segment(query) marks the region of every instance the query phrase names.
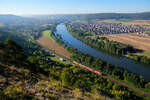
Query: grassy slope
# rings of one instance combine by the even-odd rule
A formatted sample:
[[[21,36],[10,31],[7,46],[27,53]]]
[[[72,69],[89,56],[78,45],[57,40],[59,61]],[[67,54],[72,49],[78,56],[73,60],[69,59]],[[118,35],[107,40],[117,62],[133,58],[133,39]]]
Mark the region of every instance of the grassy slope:
[[[100,96],[97,94],[93,94],[86,92],[83,93],[80,89],[72,87],[66,87],[60,80],[56,80],[52,77],[50,76],[48,77],[42,74],[38,73],[31,73],[31,71],[27,69],[19,68],[12,66],[10,66],[4,65],[0,63],[0,99],[2,100],[6,100],[10,99],[17,100],[25,99],[29,100],[33,99],[40,100],[38,99],[43,100],[47,99],[50,100],[82,100],[88,100],[86,99],[93,100],[100,100],[100,99],[104,100],[108,100],[108,98],[106,97]],[[61,73],[61,71],[58,71],[58,73]],[[56,73],[55,71],[54,73]]]

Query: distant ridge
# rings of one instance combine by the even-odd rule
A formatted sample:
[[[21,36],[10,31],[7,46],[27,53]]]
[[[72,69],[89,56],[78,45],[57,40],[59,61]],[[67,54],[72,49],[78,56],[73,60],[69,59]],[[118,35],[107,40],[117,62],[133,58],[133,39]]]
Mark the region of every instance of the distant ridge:
[[[26,21],[26,18],[20,16],[9,14],[0,14],[0,22],[4,23],[5,24],[9,24],[12,23],[10,24],[20,23],[21,24]]]
[[[3,19],[7,19],[8,21],[8,19],[12,20],[13,19],[18,19],[16,18],[21,19],[21,17],[19,16],[14,15],[10,14],[0,14],[0,21],[5,20]]]
[[[80,20],[78,19],[89,21],[95,19],[99,20],[112,19],[117,19],[117,20],[121,19],[125,19],[140,20],[150,20],[150,12],[143,12],[141,13],[103,13],[87,14],[63,14],[47,15],[36,15],[28,17],[24,17],[10,14],[0,14],[0,22],[5,23],[16,23],[16,21],[21,23],[31,20],[29,21],[33,20],[32,21],[36,19],[47,20],[52,20],[56,19],[57,21],[57,19],[68,20]]]
[[[24,17],[11,14],[0,14],[0,23],[3,23],[4,25],[13,24],[17,25],[15,24],[20,25],[24,25],[34,22],[32,21],[37,21],[35,19],[31,18]]]
[[[96,19],[100,20],[109,19],[126,19],[141,20],[150,20],[150,12],[145,12],[141,13],[100,13],[92,14],[88,14],[82,17],[83,20],[91,20]]]

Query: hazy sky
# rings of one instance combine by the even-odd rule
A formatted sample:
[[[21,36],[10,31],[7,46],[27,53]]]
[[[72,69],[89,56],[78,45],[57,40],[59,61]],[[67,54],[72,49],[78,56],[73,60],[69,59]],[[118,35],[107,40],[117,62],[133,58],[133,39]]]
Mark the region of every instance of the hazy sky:
[[[102,13],[107,12],[105,13],[112,12],[124,12],[122,13],[131,12],[145,12],[150,11],[150,0],[0,0],[0,14],[38,14],[65,14],[84,13]]]

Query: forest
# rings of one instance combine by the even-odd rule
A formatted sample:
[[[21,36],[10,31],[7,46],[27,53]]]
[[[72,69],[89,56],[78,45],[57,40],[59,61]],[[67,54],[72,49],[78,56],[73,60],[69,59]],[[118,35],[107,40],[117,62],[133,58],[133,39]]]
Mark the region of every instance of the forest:
[[[91,57],[90,55],[86,54],[80,52],[75,49],[73,49],[69,47],[68,46],[68,50],[73,53],[72,58],[74,60],[78,62],[84,64],[82,65],[86,65],[97,70],[106,74],[106,75],[110,75],[116,78],[117,79],[123,80],[126,81],[133,83],[136,87],[141,88],[147,88],[148,83],[149,85],[148,81],[144,80],[142,76],[140,76],[140,77],[135,74],[131,73],[124,69],[119,68],[113,65],[109,64],[106,62],[98,58]]]
[[[48,60],[44,57],[45,55],[44,53],[38,50],[35,50],[32,56],[28,56],[26,55],[21,47],[22,46],[20,46],[10,39],[8,39],[4,42],[0,42],[2,43],[0,45],[4,48],[0,48],[0,55],[1,53],[0,60],[1,58],[0,62],[3,64],[9,65],[13,65],[19,68],[20,67],[28,68],[31,72],[36,73],[40,73],[46,76],[54,79],[63,83],[65,86],[73,88],[77,88],[81,89],[83,93],[85,92],[94,93],[98,93],[101,95],[113,98],[123,99],[124,100],[128,99],[137,100],[141,100],[144,98],[140,95],[138,95],[131,91],[127,88],[119,85],[115,83],[101,77],[93,73],[83,69],[76,66],[68,65],[63,65],[58,63],[51,60],[47,61]],[[91,58],[86,55],[81,53],[79,53],[74,57],[75,56],[71,57],[75,60],[79,61],[85,57],[88,59]],[[11,96],[7,95],[5,95],[5,92],[0,92],[0,98],[2,99],[7,97],[7,98],[11,99]],[[142,83],[143,81],[137,84],[139,85],[143,84],[143,86],[146,85]],[[103,63],[99,60],[97,64],[102,63],[104,66],[104,63]],[[94,65],[94,59],[92,63],[88,61],[89,63]],[[76,58],[78,57],[79,54],[80,56],[80,58]],[[148,83],[146,86],[149,87]],[[9,49],[9,48],[13,48],[14,49]],[[115,75],[115,71],[113,74]],[[16,94],[17,95],[16,93],[14,96],[14,98]],[[133,77],[135,77],[134,74]],[[9,57],[10,59],[7,58]],[[124,74],[127,75],[129,74]]]

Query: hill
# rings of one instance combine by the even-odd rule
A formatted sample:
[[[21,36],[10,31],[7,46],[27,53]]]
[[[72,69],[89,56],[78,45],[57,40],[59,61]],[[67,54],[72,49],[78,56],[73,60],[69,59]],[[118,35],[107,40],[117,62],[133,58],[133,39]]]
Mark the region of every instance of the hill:
[[[0,22],[6,25],[11,24],[16,24],[25,25],[28,21],[29,23],[29,18],[22,17],[14,15],[8,14],[0,14]]]
[[[64,64],[50,58],[50,56],[45,54],[45,52],[40,49],[36,49],[34,50],[32,55],[27,56],[24,52],[21,46],[20,46],[10,39],[8,39],[4,42],[1,42],[0,45],[0,93],[0,99],[5,100],[18,100],[22,99],[33,100],[31,99],[44,100],[46,99],[51,100],[62,100],[66,99],[79,100],[88,100],[86,99],[93,100],[101,99],[106,100],[111,98],[114,99],[123,99],[142,100],[145,98],[141,95],[135,93],[126,87],[125,87],[114,82],[109,79],[104,78],[96,74],[82,68],[72,65]]]
[[[99,20],[112,19],[116,19],[116,20],[120,19],[124,19],[139,20],[149,20],[150,18],[150,12],[146,12],[142,13],[104,13],[90,14],[83,16],[82,19],[85,20],[89,21],[92,20],[96,20],[94,19]]]
[[[36,15],[28,16],[29,18],[33,18],[41,20],[56,20],[59,21],[57,20],[66,21],[64,22],[70,21],[77,20],[86,15],[84,14],[56,14],[52,15]]]
[[[94,100],[102,98],[105,100],[109,98],[103,96],[99,96],[101,95],[93,93],[87,91],[88,89],[84,90],[83,92],[81,88],[85,89],[82,87],[79,88],[78,86],[71,85],[70,79],[71,77],[69,79],[68,74],[72,75],[78,72],[79,76],[83,73],[83,77],[90,75],[91,76],[92,75],[96,80],[97,76],[91,73],[87,74],[87,71],[83,70],[82,69],[82,73],[80,72],[81,68],[77,68],[73,66],[69,65],[64,65],[52,60],[51,59],[47,60],[45,54],[43,58],[42,56],[43,54],[41,53],[36,56],[35,55],[33,56],[27,57],[20,46],[13,41],[9,39],[8,38],[5,42],[1,42],[0,45],[0,99],[3,100],[18,100],[23,99],[32,100],[34,99],[39,100],[46,100],[44,99],[53,100],[60,100],[69,99],[77,100],[86,99],[90,99]],[[71,74],[69,70],[75,72]],[[77,74],[76,77],[78,76]],[[77,78],[80,79],[82,78]]]

